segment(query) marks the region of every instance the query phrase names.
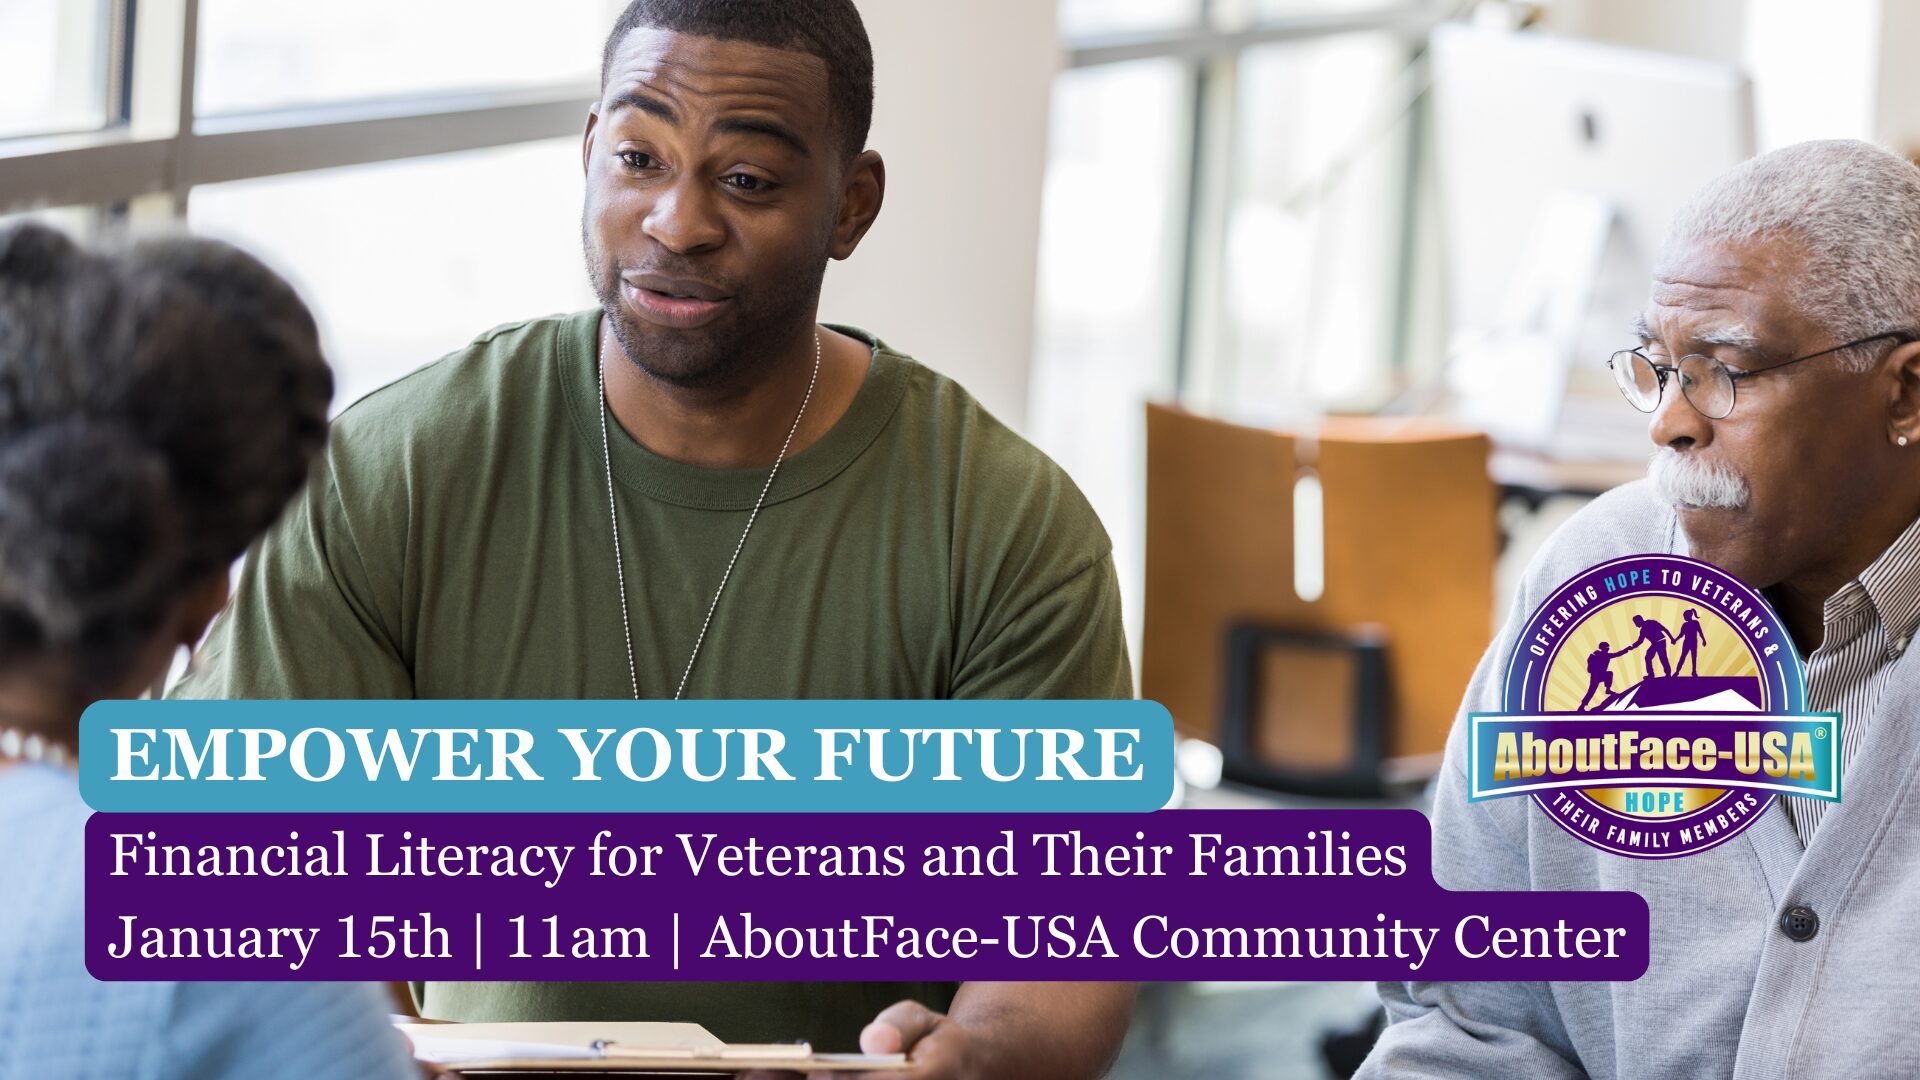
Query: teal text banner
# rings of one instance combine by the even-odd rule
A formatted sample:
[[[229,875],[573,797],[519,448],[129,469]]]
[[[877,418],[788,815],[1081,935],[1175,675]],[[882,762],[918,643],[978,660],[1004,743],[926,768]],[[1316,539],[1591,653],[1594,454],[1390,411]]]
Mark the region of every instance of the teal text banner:
[[[95,810],[109,812],[615,812],[650,811],[708,812],[1141,812],[1166,806],[1173,791],[1173,728],[1165,707],[1147,701],[116,701],[95,703],[83,717],[80,753],[82,795]]]

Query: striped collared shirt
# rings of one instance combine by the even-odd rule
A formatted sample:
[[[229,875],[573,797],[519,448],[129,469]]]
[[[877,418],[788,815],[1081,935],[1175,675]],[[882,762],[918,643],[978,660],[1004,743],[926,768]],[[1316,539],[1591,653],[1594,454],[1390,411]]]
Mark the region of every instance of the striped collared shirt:
[[[1905,652],[1920,625],[1920,519],[1916,521],[1856,579],[1839,589],[1823,606],[1823,640],[1807,659],[1807,694],[1809,711],[1841,713],[1841,768],[1844,772],[1872,722],[1892,666]],[[1802,797],[1787,797],[1788,811],[1804,846],[1810,842],[1831,803]]]

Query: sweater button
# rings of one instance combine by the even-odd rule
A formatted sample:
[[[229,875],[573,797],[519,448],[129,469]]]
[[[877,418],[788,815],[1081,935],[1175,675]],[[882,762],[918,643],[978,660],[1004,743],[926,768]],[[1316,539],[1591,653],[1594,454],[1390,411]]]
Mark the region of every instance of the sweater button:
[[[1819,926],[1819,917],[1813,909],[1803,906],[1793,906],[1784,913],[1780,921],[1782,931],[1790,938],[1796,941],[1805,942],[1816,936]]]

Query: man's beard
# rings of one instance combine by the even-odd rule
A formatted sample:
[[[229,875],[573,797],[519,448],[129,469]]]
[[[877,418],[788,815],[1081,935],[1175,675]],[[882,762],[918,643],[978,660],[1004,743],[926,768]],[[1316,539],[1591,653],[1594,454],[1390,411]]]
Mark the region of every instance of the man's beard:
[[[1649,476],[1657,494],[1665,502],[1677,508],[1745,509],[1751,500],[1751,488],[1745,477],[1731,468],[1706,462],[1694,453],[1682,453],[1667,446],[1654,452],[1649,464]]]
[[[628,358],[651,378],[686,390],[736,386],[749,382],[809,323],[816,308],[828,260],[825,253],[802,269],[778,279],[778,284],[760,293],[744,283],[720,279],[701,270],[697,263],[671,256],[653,259],[641,266],[623,268],[601,251],[583,223],[583,245],[590,281],[614,335]],[[720,322],[694,330],[677,330],[654,325],[636,315],[622,294],[622,270],[705,280],[730,292],[732,311]]]

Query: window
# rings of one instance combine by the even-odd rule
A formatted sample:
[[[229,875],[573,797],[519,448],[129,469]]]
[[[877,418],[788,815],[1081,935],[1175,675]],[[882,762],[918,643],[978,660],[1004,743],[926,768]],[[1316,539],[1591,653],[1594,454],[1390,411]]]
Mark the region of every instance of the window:
[[[1423,88],[1416,54],[1438,12],[1423,0],[1061,0],[1060,23],[1070,67],[1056,79],[1041,251],[1030,426],[1037,442],[1075,477],[1112,533],[1127,622],[1137,646],[1144,572],[1144,402],[1171,399],[1251,420],[1293,419],[1334,409],[1378,406],[1399,384],[1409,316],[1408,257],[1414,229],[1415,152]]]
[[[519,0],[340,0],[201,0],[197,110],[210,116],[282,107],[443,92],[482,90],[597,81],[599,46],[619,6],[607,0],[551,0],[534,6]]]
[[[458,207],[462,229],[481,221],[497,240],[491,251],[472,250],[468,266],[519,266],[540,280],[577,241],[579,139],[596,80],[600,46],[620,0],[549,0],[535,15],[516,0],[332,0],[207,0],[183,4],[126,0],[0,0],[0,215],[55,214],[79,233],[164,230],[183,219],[269,252],[289,274],[333,281],[342,258],[361,258],[364,280],[461,252],[452,235],[427,235],[419,219]],[[349,386],[390,373],[402,355],[420,360],[413,342],[368,342],[343,318],[335,330],[356,367]],[[496,322],[537,312],[500,310],[488,300],[494,279],[482,276],[442,307],[457,319],[483,316]],[[577,304],[577,289],[539,289],[520,295],[555,309]],[[537,203],[535,215],[500,214],[523,198]],[[484,327],[468,327],[427,354],[437,355]],[[402,237],[434,245],[426,257],[398,245]],[[568,254],[569,286],[581,278],[578,255]],[[368,287],[341,278],[344,291],[365,297]],[[389,240],[377,253],[371,239],[380,230]]]
[[[1250,49],[1238,61],[1232,171],[1217,293],[1201,299],[1212,322],[1206,352],[1196,351],[1188,397],[1213,412],[1272,422],[1300,418],[1327,408],[1372,407],[1390,394],[1398,313],[1404,194],[1410,169],[1404,83],[1410,53],[1403,42],[1390,35],[1353,35]]]
[[[1056,84],[1051,118],[1052,139],[1042,204],[1036,357],[1031,386],[1029,423],[1043,447],[1072,475],[1108,527],[1122,580],[1144,574],[1142,503],[1137,494],[1145,471],[1141,402],[1169,397],[1175,389],[1169,363],[1180,328],[1176,290],[1183,274],[1193,83],[1184,66],[1172,60],[1152,59],[1067,72]],[[1122,609],[1137,621],[1137,604]]]
[[[59,133],[100,128],[107,124],[109,33],[109,6],[106,0],[8,0],[0,6],[0,138]]]
[[[1199,24],[1203,10],[1202,0],[1060,0],[1058,17],[1062,36],[1068,39],[1101,35],[1164,30]]]
[[[622,0],[549,0],[535,9],[515,0],[199,0],[0,0],[0,225],[23,219],[45,220],[80,237],[172,230],[180,222],[246,246],[287,276],[313,305],[336,376],[335,410],[499,324],[592,305],[579,247],[580,137],[605,34]]]
[[[592,304],[578,255],[578,141],[607,27],[622,0],[330,0],[152,0],[0,0],[0,215],[36,212],[83,232],[181,221],[257,250],[315,298],[339,376],[338,406],[450,350],[492,325]],[[1044,200],[1028,432],[1073,475],[1110,527],[1131,626],[1138,628],[1143,561],[1143,401],[1162,398],[1267,416],[1375,403],[1397,383],[1407,332],[1405,271],[1420,112],[1414,53],[1437,14],[1435,0],[1059,0],[1057,18],[1068,67],[1056,79]]]
[[[1307,14],[1349,13],[1377,10],[1381,7],[1379,0],[1251,0],[1249,6],[1254,17],[1259,20],[1274,20],[1288,16],[1297,16]]]
[[[51,221],[79,236],[164,230],[184,219],[195,231],[235,242],[277,267],[313,303],[336,375],[336,409],[504,323],[593,305],[578,244],[581,191],[579,140],[605,34],[622,0],[549,0],[535,13],[518,0],[330,0],[208,0],[181,5],[113,0],[0,0],[0,222],[26,216]]]
[[[289,277],[304,296],[326,298],[316,309],[336,380],[335,409],[463,345],[497,324],[594,306],[580,248],[581,177],[578,140],[569,138],[361,167],[204,186],[196,191],[189,215],[194,231],[241,244]]]

